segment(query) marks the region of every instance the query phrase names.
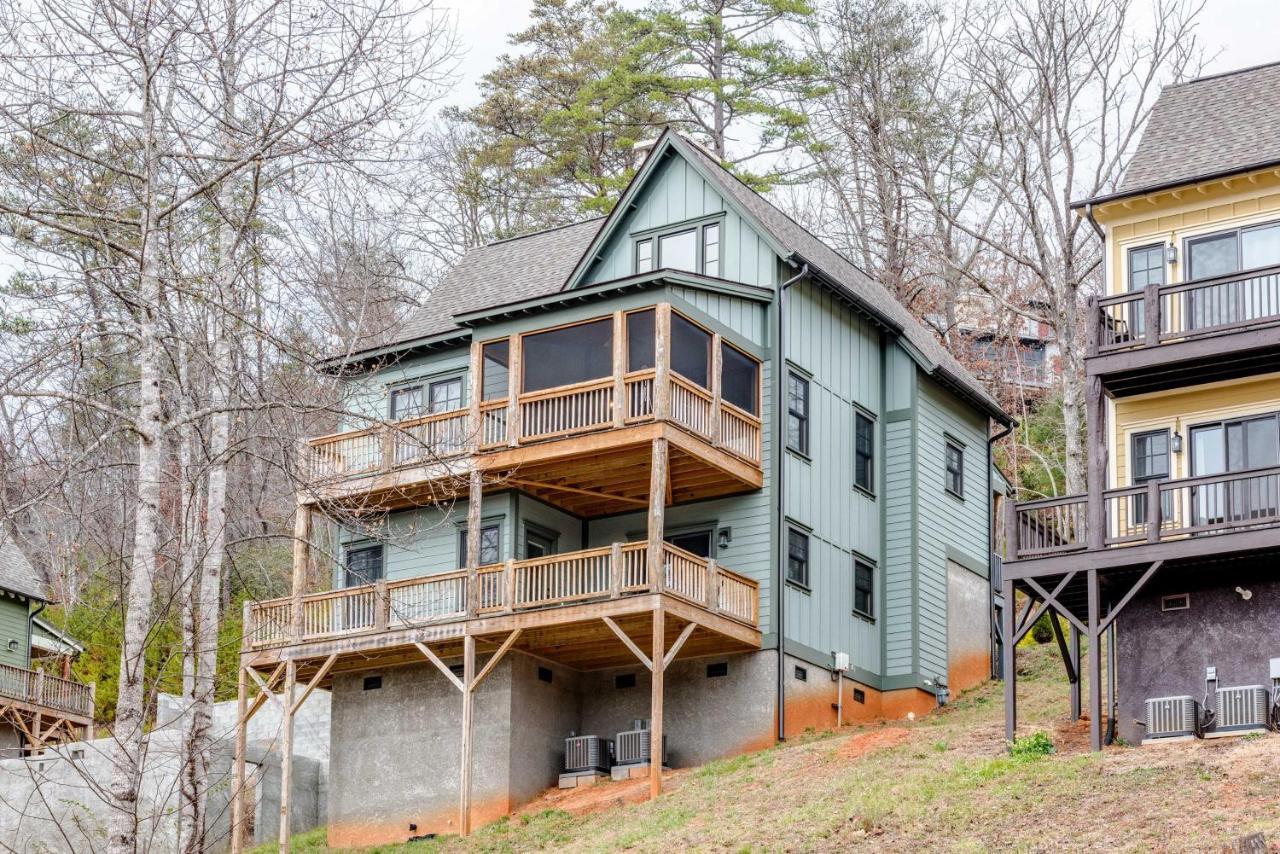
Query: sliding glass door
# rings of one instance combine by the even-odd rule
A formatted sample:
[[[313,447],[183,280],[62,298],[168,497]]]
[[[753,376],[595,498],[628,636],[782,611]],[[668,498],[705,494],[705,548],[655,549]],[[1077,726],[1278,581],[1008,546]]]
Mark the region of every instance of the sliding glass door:
[[[1280,421],[1275,413],[1263,416],[1198,426],[1192,429],[1192,477],[1198,477],[1280,467]],[[1233,479],[1224,483],[1199,486],[1192,490],[1195,526],[1223,524],[1275,518],[1280,515],[1279,478],[1272,474]]]

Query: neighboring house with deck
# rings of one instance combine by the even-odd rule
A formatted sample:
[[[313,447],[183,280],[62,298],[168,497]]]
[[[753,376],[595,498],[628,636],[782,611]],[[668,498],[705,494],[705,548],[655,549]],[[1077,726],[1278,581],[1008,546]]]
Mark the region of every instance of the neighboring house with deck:
[[[645,744],[666,744],[669,765],[687,765],[767,745],[811,728],[930,711],[945,687],[954,694],[991,676],[991,424],[1010,422],[989,395],[890,294],[722,168],[702,148],[670,132],[662,135],[610,216],[483,246],[467,254],[414,317],[386,341],[332,365],[348,382],[348,414],[338,433],[308,443],[304,463],[313,483],[300,497],[293,595],[247,606],[240,695],[248,715],[282,687],[295,709],[315,687],[332,689],[329,838],[332,845],[367,844],[468,828],[503,815],[557,781],[570,734],[613,737],[648,718]],[[325,593],[306,590],[314,516],[339,523],[341,557]],[[657,767],[647,770],[654,793],[662,782]]]
[[[56,743],[93,737],[94,687],[70,679],[70,661],[83,650],[76,641],[38,616],[48,602],[45,586],[28,560],[12,539],[0,533],[0,751],[37,750]]]
[[[1089,494],[1010,505],[1003,599],[1025,592],[1033,609],[1004,612],[1004,637],[1017,639],[1046,608],[1065,617],[1070,637],[1059,637],[1070,675],[1080,674],[1080,635],[1089,638],[1091,739],[1096,749],[1114,732],[1128,741],[1240,733],[1279,723],[1275,701],[1280,690],[1280,499],[1280,63],[1165,87],[1119,190],[1075,206],[1105,234],[1105,293],[1089,306],[1090,349],[1087,357]],[[1015,644],[1005,645],[1008,732],[1016,729]],[[1078,680],[1072,696],[1074,714],[1081,714]],[[1111,658],[1107,683],[1101,681],[1103,657]]]

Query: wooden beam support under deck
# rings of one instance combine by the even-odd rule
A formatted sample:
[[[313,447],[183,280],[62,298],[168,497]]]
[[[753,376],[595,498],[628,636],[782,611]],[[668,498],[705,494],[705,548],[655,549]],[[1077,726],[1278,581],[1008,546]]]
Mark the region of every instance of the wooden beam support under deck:
[[[621,628],[609,617],[606,616],[601,619],[621,641],[639,660],[646,669],[653,671],[654,667],[652,660],[647,656],[643,652]]]
[[[668,444],[665,438],[653,439],[649,499],[649,510],[647,527],[648,541],[647,561],[650,589],[656,593],[663,589],[663,554],[665,507],[669,474],[668,469]]]
[[[284,693],[285,697],[282,721],[281,748],[281,785],[279,815],[279,849],[282,854],[288,854],[291,830],[290,821],[290,813],[292,797],[292,779],[294,720],[293,705],[297,666],[294,659],[287,659],[286,664]]]
[[[234,777],[231,798],[231,854],[242,854],[244,847],[244,835],[247,738],[247,726],[246,713],[248,705],[248,689],[247,668],[240,664],[237,668],[237,722],[234,747]],[[249,603],[245,602],[245,612],[249,611]]]
[[[471,829],[471,781],[473,722],[474,710],[475,654],[475,636],[467,635],[464,639],[464,663],[461,754],[459,813],[459,831],[462,838],[469,836]]]
[[[654,609],[652,618],[651,677],[650,763],[650,799],[657,798],[661,793],[662,781],[664,723],[663,719],[665,660],[664,646],[665,640],[665,616],[660,604]]]

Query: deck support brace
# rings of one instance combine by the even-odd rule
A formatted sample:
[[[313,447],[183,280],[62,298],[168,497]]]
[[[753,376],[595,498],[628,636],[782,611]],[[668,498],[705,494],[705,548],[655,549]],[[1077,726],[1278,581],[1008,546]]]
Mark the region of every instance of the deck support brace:
[[[234,752],[234,778],[231,802],[231,854],[243,854],[245,843],[244,834],[247,815],[245,799],[246,774],[247,732],[248,723],[261,707],[270,699],[275,700],[273,689],[286,666],[282,661],[265,681],[251,667],[241,666],[238,673],[237,722]],[[248,698],[250,677],[258,684],[258,692],[251,703]]]

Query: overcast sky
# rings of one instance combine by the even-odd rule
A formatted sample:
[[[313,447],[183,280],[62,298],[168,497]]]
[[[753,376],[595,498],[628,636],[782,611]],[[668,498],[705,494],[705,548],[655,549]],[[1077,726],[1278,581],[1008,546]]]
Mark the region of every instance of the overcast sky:
[[[1205,5],[1200,24],[1201,37],[1210,59],[1206,73],[1215,73],[1280,60],[1280,2],[1276,0],[1204,0]],[[531,0],[439,0],[445,7],[453,10],[457,21],[459,41],[466,51],[461,68],[463,78],[451,103],[466,104],[476,99],[476,83],[483,74],[491,68],[499,55],[508,50],[507,35],[527,26]],[[639,5],[638,2],[624,0],[624,5]]]

